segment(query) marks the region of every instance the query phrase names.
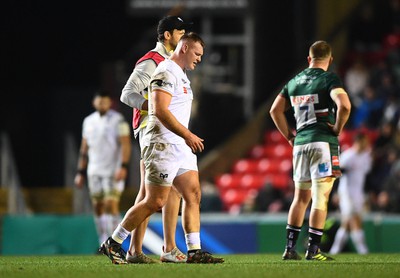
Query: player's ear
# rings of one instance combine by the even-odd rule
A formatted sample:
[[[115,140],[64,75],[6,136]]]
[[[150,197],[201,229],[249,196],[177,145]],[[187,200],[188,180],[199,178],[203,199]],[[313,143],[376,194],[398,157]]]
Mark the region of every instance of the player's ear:
[[[308,63],[310,64],[312,59],[309,55],[307,58]]]
[[[182,52],[185,53],[186,53],[189,47],[187,43],[183,43],[182,48]]]
[[[165,31],[164,34],[164,38],[165,40],[169,40],[171,37],[171,33],[169,31]]]

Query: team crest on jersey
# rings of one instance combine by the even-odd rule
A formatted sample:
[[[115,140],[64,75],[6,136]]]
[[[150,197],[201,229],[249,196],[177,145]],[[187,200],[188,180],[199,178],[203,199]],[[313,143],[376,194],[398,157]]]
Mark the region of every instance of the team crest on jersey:
[[[295,105],[310,104],[314,104],[319,103],[319,101],[318,94],[308,94],[310,95],[292,96],[291,95],[290,99],[293,107]]]
[[[186,87],[183,87],[183,90],[184,94],[187,94],[188,92]]]

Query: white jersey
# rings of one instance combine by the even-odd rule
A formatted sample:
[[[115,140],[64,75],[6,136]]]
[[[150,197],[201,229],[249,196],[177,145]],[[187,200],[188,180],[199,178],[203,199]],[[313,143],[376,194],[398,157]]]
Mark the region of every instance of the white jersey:
[[[88,175],[95,175],[105,177],[111,177],[121,164],[121,150],[119,140],[120,136],[129,136],[130,132],[129,126],[121,114],[113,110],[109,110],[105,115],[101,116],[99,112],[95,112],[86,117],[83,122],[83,127],[82,136],[87,141],[88,147],[88,155],[89,159],[87,171]]]
[[[167,59],[160,63],[153,75],[150,84],[150,90],[159,89],[171,95],[172,97],[171,102],[169,106],[169,110],[182,125],[188,128],[190,118],[193,95],[189,80],[183,69],[170,59]],[[144,136],[143,143],[146,147],[153,143],[186,144],[183,138],[177,135],[165,127],[154,114],[151,96],[149,99],[149,115],[148,124]]]
[[[340,159],[341,167],[345,169],[343,174],[339,181],[338,193],[340,200],[340,206],[343,213],[348,214],[352,212],[358,212],[362,211],[364,200],[364,186],[367,173],[370,171],[372,163],[372,159],[370,151],[365,151],[358,153],[354,148],[350,148],[341,153]]]

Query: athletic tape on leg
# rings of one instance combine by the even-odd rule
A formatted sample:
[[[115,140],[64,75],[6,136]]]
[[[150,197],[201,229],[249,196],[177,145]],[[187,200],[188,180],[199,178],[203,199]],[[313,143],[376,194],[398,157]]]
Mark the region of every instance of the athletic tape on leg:
[[[326,177],[326,178],[319,179],[317,180],[313,180],[312,185],[312,204],[311,209],[317,209],[325,211],[327,210],[327,206],[329,198],[329,194],[333,186],[333,185],[335,178],[330,177]]]

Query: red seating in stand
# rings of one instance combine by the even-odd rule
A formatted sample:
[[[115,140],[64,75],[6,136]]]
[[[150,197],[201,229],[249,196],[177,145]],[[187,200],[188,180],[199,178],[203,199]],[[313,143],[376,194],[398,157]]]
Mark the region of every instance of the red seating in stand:
[[[261,158],[265,157],[270,158],[281,158],[285,159],[290,158],[291,160],[292,154],[292,148],[289,144],[289,143],[285,142],[280,144],[274,145],[257,145],[252,148],[249,153],[250,157],[255,158]]]
[[[292,148],[278,131],[266,131],[264,138],[265,143],[254,146],[250,151],[248,157],[237,160],[233,165],[231,171],[215,177],[215,183],[220,192],[222,200],[227,211],[239,211],[242,204],[250,194],[256,194],[267,182],[271,183],[274,187],[284,190],[293,185],[291,173],[292,167]],[[344,130],[339,138],[342,151],[352,145],[353,138],[357,131],[353,130]],[[370,137],[372,143],[377,138],[378,132],[369,130],[365,130]]]

